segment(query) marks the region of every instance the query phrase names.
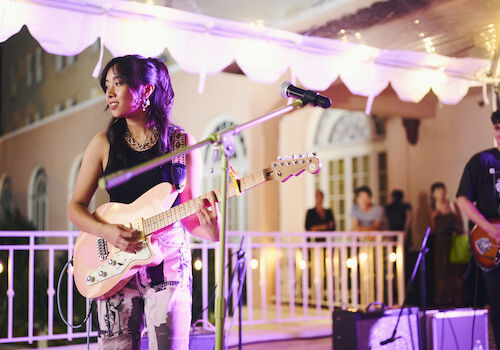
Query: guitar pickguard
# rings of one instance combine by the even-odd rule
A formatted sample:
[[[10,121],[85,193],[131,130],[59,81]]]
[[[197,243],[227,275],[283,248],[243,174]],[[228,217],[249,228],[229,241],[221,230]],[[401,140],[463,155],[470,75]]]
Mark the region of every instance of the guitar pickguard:
[[[147,260],[152,254],[147,243],[143,241],[143,248],[139,251],[135,253],[131,253],[123,251],[117,251],[115,255],[110,259],[102,264],[96,269],[92,271],[87,275],[86,282],[87,286],[91,286],[113,277],[118,275],[122,273],[129,265],[135,261],[140,260]]]
[[[491,249],[492,245],[490,239],[486,238],[481,238],[477,240],[476,239],[475,246],[478,252],[482,255],[484,255]]]

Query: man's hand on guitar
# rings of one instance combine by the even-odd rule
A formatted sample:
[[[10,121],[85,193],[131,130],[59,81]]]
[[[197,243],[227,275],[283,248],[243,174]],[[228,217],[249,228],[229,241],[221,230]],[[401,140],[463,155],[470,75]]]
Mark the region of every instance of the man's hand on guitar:
[[[213,191],[209,193],[209,198],[203,199],[199,206],[197,213],[198,218],[201,226],[209,235],[215,241],[219,241],[219,230],[220,226],[218,220],[219,217],[216,202],[216,197]]]
[[[140,232],[135,229],[126,226],[121,224],[106,224],[105,229],[103,233],[103,238],[115,247],[122,251],[126,251],[132,253],[139,251],[142,247],[142,241],[140,238]]]
[[[485,228],[485,230],[491,238],[492,237],[496,242],[500,242],[500,226],[493,223],[489,223],[488,227]]]

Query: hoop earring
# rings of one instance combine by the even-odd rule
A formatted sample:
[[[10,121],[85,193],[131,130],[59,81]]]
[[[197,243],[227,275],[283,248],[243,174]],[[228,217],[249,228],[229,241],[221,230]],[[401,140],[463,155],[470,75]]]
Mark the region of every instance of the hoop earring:
[[[142,110],[145,111],[146,111],[147,107],[150,106],[150,100],[148,98],[144,98],[142,102]]]

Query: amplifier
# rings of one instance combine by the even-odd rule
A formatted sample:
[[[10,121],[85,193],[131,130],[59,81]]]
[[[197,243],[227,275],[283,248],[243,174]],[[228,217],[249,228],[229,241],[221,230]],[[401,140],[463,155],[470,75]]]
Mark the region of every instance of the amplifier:
[[[472,310],[474,309],[458,309],[445,311],[431,310],[427,311],[426,315],[427,333],[428,337],[427,346],[427,350],[468,350],[472,349],[474,344],[480,343],[485,350],[489,349],[488,324],[488,311],[484,309]],[[474,325],[474,334],[473,331],[473,323]]]
[[[190,333],[189,350],[213,350],[215,346],[215,331],[209,330],[199,327],[195,327]],[[147,333],[141,338],[141,350],[145,350],[149,349]]]
[[[419,310],[415,307],[410,308],[405,308],[401,316],[394,341],[384,345],[379,343],[391,337],[399,314],[401,309],[389,309],[371,312],[339,310],[335,309],[333,313],[333,350],[373,350],[377,349],[384,350],[409,349],[419,350]]]

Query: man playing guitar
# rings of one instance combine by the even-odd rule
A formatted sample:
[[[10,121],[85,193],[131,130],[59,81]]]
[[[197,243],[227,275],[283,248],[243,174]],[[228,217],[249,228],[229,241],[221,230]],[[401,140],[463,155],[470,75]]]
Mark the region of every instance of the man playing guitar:
[[[491,238],[493,242],[500,242],[500,227],[492,222],[500,218],[500,110],[496,110],[491,117],[497,147],[485,150],[476,154],[469,160],[464,169],[457,194],[457,202],[463,213]],[[490,319],[494,333],[495,340],[497,347],[500,347],[500,268],[495,261],[492,268],[487,270],[483,269],[483,274],[487,292],[491,306]],[[472,238],[470,244],[474,244]]]

